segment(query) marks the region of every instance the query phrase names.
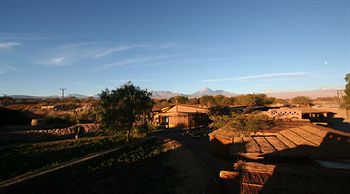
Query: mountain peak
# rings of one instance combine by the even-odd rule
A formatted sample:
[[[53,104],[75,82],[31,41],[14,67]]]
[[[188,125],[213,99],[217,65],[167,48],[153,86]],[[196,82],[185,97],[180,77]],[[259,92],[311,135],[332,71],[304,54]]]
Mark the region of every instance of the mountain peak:
[[[199,91],[202,92],[206,92],[211,93],[215,91],[209,88],[210,87],[206,87],[201,90]]]
[[[213,90],[207,87],[203,89],[194,93],[189,97],[199,97],[207,95],[215,96],[218,95],[231,96],[235,96],[235,94],[233,94],[233,93],[222,90]]]

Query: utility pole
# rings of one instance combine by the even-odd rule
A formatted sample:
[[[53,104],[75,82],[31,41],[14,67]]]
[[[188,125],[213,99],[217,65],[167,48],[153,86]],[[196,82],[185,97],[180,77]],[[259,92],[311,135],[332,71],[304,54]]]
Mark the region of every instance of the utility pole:
[[[6,104],[5,103],[7,97],[6,94],[3,94],[3,98],[2,105],[4,108]]]
[[[64,91],[67,89],[65,88],[60,88],[60,89],[62,92],[62,99],[61,99],[63,103],[64,97]]]
[[[336,91],[337,93],[339,104],[340,105],[342,101],[342,97],[344,96],[344,91],[342,90],[338,90]]]

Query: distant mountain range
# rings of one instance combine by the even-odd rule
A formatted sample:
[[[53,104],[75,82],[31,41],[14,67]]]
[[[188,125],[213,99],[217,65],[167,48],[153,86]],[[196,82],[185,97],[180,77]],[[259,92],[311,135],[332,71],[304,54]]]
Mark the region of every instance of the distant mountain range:
[[[279,92],[266,92],[265,94],[270,97],[274,97],[284,99],[289,99],[293,98],[297,96],[306,96],[310,98],[325,97],[334,97],[338,96],[337,91],[340,91],[336,89],[318,89],[318,90],[300,91]]]
[[[174,92],[166,91],[154,91],[152,92],[152,96],[155,98],[163,99],[167,99],[172,97],[181,95],[183,96],[187,96],[190,98],[196,98],[201,97],[206,95],[210,95],[214,96],[219,95],[230,96],[234,96],[238,95],[227,91],[221,90],[213,90],[207,87],[203,89],[192,94],[172,93]]]
[[[38,99],[53,98],[59,98],[59,96],[39,96],[23,95],[11,95],[8,97],[11,97],[17,99]]]
[[[57,95],[47,96],[39,96],[23,95],[10,95],[10,97],[17,99],[39,99],[56,98],[60,98],[62,97]],[[83,95],[79,94],[70,94],[66,96],[65,97],[65,98],[70,97],[74,97],[80,99],[89,98],[90,96]]]
[[[213,95],[211,96],[222,95],[230,97],[239,95],[237,94],[235,94],[227,91],[221,90],[213,90],[207,87],[190,95],[188,96],[191,97],[199,97],[207,95]]]
[[[326,88],[322,89],[305,91],[299,91],[277,92],[261,92],[270,97],[274,97],[278,98],[287,99],[293,98],[297,96],[306,96],[311,98],[324,97],[333,97],[337,96],[337,89],[331,89]],[[207,95],[213,95],[211,96],[222,95],[231,97],[241,95],[230,92],[222,90],[213,90],[207,87],[191,94],[184,94],[175,92],[167,91],[152,91],[152,97],[160,99],[168,99],[172,97],[181,95],[186,96],[190,98],[196,98]],[[20,95],[13,95],[9,97],[20,99],[34,99],[57,98],[61,97],[57,95],[53,96],[40,96]],[[98,98],[98,95],[90,96],[83,95],[79,94],[70,94],[65,97],[75,97],[80,99],[87,98],[91,97]]]
[[[279,92],[261,92],[263,93],[270,97],[273,97],[285,99],[289,99],[293,98],[297,96],[306,96],[311,98],[324,97],[333,97],[337,96],[337,90],[335,89],[331,89],[326,88],[322,89],[305,91],[301,91]],[[153,97],[156,98],[162,98],[167,99],[178,95],[189,96],[187,97],[192,98],[196,97],[196,98],[207,95],[213,95],[211,96],[221,95],[228,96],[230,97],[239,95],[241,94],[238,94],[222,90],[213,90],[209,88],[205,88],[192,94],[187,94],[175,93],[167,91],[166,92],[162,91],[161,92],[157,91],[153,91]]]
[[[175,96],[186,96],[186,95],[179,93],[175,93],[168,91],[152,91],[152,96],[153,98],[164,99],[168,99]]]
[[[88,96],[79,94],[70,94],[66,96],[69,97],[74,97],[80,99],[88,98],[92,96]]]

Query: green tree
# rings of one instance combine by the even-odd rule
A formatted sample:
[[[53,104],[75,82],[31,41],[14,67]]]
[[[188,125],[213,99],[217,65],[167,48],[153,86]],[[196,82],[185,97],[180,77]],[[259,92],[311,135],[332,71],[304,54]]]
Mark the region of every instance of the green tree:
[[[350,73],[349,73],[347,74],[346,74],[345,78],[346,84],[344,92],[345,92],[345,95],[343,101],[344,99],[344,104],[345,106],[350,105]]]
[[[107,89],[103,91],[100,95],[99,106],[99,120],[103,128],[121,131],[126,131],[126,141],[129,141],[131,131],[134,125],[138,121],[142,121],[146,122],[147,117],[152,110],[153,102],[151,98],[151,92],[144,90],[139,87],[135,86],[130,82],[129,82],[124,85],[111,91]]]
[[[195,105],[199,104],[199,99],[197,98],[189,98],[188,100],[188,104]]]
[[[238,105],[246,106],[250,107],[248,106],[253,106],[257,105],[256,98],[254,94],[248,94],[246,95],[241,95],[236,97],[235,99],[235,103]]]
[[[212,96],[204,95],[206,96],[202,96],[200,99],[200,104],[208,107],[211,107],[216,105],[216,101],[214,97]]]
[[[237,105],[250,106],[264,106],[269,105],[275,102],[275,98],[271,97],[268,97],[264,94],[248,94],[246,95],[242,95],[235,97],[235,102]]]
[[[292,102],[293,104],[301,106],[308,106],[312,105],[312,101],[309,97],[303,96],[298,96],[294,98],[293,97]]]
[[[183,104],[187,104],[189,100],[187,96],[175,96],[175,99],[177,103]]]

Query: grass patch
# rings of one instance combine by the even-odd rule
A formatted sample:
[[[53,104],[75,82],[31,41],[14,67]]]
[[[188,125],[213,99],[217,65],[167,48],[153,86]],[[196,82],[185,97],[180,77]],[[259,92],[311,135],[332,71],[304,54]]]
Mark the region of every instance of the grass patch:
[[[15,193],[24,189],[27,193],[72,193],[78,191],[81,193],[174,193],[177,188],[183,181],[186,177],[179,176],[174,169],[166,164],[168,159],[168,153],[165,148],[163,140],[155,139],[151,139],[136,145],[132,146],[74,166],[66,168],[48,175],[43,176],[14,187],[6,189],[8,193]],[[52,185],[55,185],[55,189],[52,191]]]
[[[8,146],[4,146],[0,148],[0,179],[2,180],[19,175],[32,170],[45,167],[55,166],[61,163],[69,160],[76,159],[89,154],[100,151],[120,145],[123,142],[119,139],[108,137],[98,137],[96,138],[85,138],[74,140],[67,140],[54,142],[42,143],[28,144]]]

